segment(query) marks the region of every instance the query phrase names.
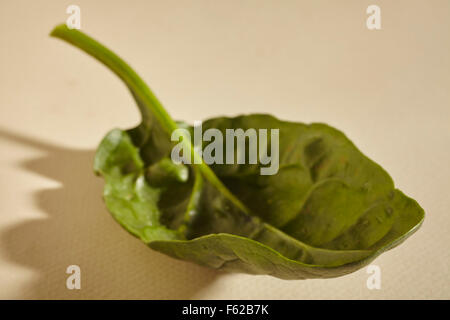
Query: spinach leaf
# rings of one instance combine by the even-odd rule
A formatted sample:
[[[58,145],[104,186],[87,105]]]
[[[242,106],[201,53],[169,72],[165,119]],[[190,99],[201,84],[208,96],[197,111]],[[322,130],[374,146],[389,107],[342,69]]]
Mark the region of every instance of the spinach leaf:
[[[343,133],[325,124],[306,124],[282,121],[268,114],[256,114],[233,117],[218,117],[203,122],[203,129],[215,128],[224,133],[226,129],[279,129],[279,172],[274,175],[260,175],[261,164],[213,164],[209,166],[204,163],[186,165],[173,163],[169,156],[173,145],[170,136],[176,128],[185,128],[192,132],[192,127],[172,119],[146,84],[122,59],[90,37],[77,30],[70,30],[64,25],[59,25],[50,34],[74,45],[100,61],[121,78],[131,92],[142,115],[142,124],[129,130],[112,129],[101,142],[95,157],[94,170],[105,178],[104,199],[107,207],[113,216],[124,228],[154,249],[174,257],[218,269],[256,274],[266,274],[285,279],[328,278],[350,273],[367,264],[383,252],[398,245],[420,227],[424,217],[423,209],[415,201],[396,189],[390,176],[378,165],[363,155]],[[195,160],[200,158],[191,140],[185,138],[181,141]],[[244,153],[248,150],[237,150],[243,146],[236,143],[234,151]]]

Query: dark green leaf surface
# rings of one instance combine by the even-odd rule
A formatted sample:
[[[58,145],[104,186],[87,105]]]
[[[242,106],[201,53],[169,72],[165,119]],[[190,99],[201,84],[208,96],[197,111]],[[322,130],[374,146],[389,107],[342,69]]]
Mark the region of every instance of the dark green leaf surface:
[[[78,31],[59,26],[51,34],[75,45],[104,63],[123,80],[132,93],[142,114],[143,121],[138,127],[127,131],[113,129],[101,142],[96,155],[94,169],[105,178],[104,198],[109,211],[124,228],[154,249],[177,258],[198,263],[212,268],[256,274],[266,274],[286,279],[297,279],[334,277],[349,273],[367,264],[382,252],[397,245],[419,228],[424,216],[423,210],[415,201],[396,189],[389,175],[378,165],[363,155],[342,132],[323,124],[305,124],[281,121],[269,115],[257,114],[230,118],[224,117],[209,119],[203,123],[203,131],[213,127],[223,132],[227,129],[279,129],[279,171],[274,175],[260,175],[261,164],[212,164],[186,165],[173,163],[169,158],[173,144],[170,140],[171,131],[184,125],[173,121],[150,90],[134,71],[118,57],[92,39]],[[198,157],[190,141],[184,141],[194,157]],[[249,150],[235,150],[235,154]]]

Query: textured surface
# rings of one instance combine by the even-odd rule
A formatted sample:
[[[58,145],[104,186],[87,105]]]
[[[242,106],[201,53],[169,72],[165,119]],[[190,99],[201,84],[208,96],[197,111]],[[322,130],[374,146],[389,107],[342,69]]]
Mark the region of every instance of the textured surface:
[[[282,7],[254,2],[213,5],[205,1],[192,5],[135,3],[134,7],[115,4],[79,2],[82,10],[82,27],[122,54],[146,79],[173,115],[191,122],[222,114],[235,115],[244,112],[271,112],[284,119],[306,122],[326,122],[343,130],[369,157],[377,160],[393,177],[398,187],[417,200],[429,214],[423,227],[408,242],[376,260],[382,271],[382,290],[370,291],[365,286],[368,275],[364,270],[339,279],[290,282],[258,276],[217,274],[206,269],[174,260],[153,252],[121,230],[108,215],[100,198],[103,182],[91,174],[93,150],[110,126],[129,128],[138,122],[138,113],[129,109],[131,99],[120,83],[101,66],[46,36],[54,24],[65,19],[65,7],[71,3],[4,1],[1,5],[1,34],[5,45],[0,53],[1,173],[0,235],[1,239],[0,297],[83,298],[361,298],[392,298],[449,297],[449,234],[448,201],[449,161],[449,58],[449,9],[447,1],[399,1],[394,4],[381,1],[384,30],[371,32],[364,27],[366,3],[356,1],[344,6],[323,1],[313,4],[288,3]],[[80,265],[83,276],[81,291],[73,292],[65,288],[65,268],[72,263]]]

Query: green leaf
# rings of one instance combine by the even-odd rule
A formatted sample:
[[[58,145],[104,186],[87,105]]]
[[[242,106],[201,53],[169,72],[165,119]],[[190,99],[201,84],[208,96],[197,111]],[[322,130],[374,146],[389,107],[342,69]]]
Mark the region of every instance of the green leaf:
[[[142,114],[142,122],[138,127],[125,131],[114,128],[101,142],[95,158],[94,170],[105,178],[104,198],[107,207],[114,217],[124,228],[154,249],[176,258],[190,261],[213,268],[255,274],[266,274],[285,279],[325,278],[338,276],[352,272],[367,264],[384,251],[396,246],[418,229],[424,219],[424,212],[416,202],[395,188],[391,178],[380,166],[363,155],[343,133],[324,124],[306,124],[282,121],[270,115],[256,114],[231,118],[223,117],[209,119],[203,123],[203,130],[214,128],[225,134],[225,129],[279,129],[279,171],[273,175],[260,175],[262,164],[175,164],[169,159],[173,144],[169,137],[174,130],[183,126],[192,132],[194,128],[173,121],[143,80],[119,57],[82,32],[61,25],[55,28],[51,35],[62,39],[78,47],[103,63],[121,78],[131,92]],[[183,142],[193,157],[199,159],[191,141],[184,138]],[[247,154],[247,146],[235,145],[235,154]]]

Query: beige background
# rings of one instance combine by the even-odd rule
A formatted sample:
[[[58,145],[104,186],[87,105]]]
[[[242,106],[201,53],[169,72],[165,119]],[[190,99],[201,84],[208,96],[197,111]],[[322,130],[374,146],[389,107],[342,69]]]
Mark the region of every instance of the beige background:
[[[61,298],[306,299],[450,298],[449,246],[450,242],[450,150],[450,72],[450,1],[375,1],[270,1],[266,0],[244,1],[34,1],[0,0],[0,298]],[[173,259],[152,251],[128,234],[110,217],[101,200],[103,181],[92,174],[93,151],[106,132],[114,127],[130,128],[139,121],[137,109],[123,84],[100,64],[65,43],[47,36],[53,26],[67,19],[66,6],[74,3],[81,7],[82,29],[100,40],[122,56],[145,78],[174,118],[192,121],[214,116],[258,112],[270,112],[283,119],[305,122],[326,122],[344,131],[364,153],[382,165],[393,177],[398,187],[421,204],[427,213],[423,227],[401,246],[380,256],[374,263],[382,269],[382,290],[368,290],[366,268],[341,278],[326,280],[285,281],[265,276],[220,273]],[[66,267],[72,264],[81,265],[82,290],[70,291],[65,288]],[[368,4],[378,4],[382,11],[382,31],[369,31],[365,25]]]

